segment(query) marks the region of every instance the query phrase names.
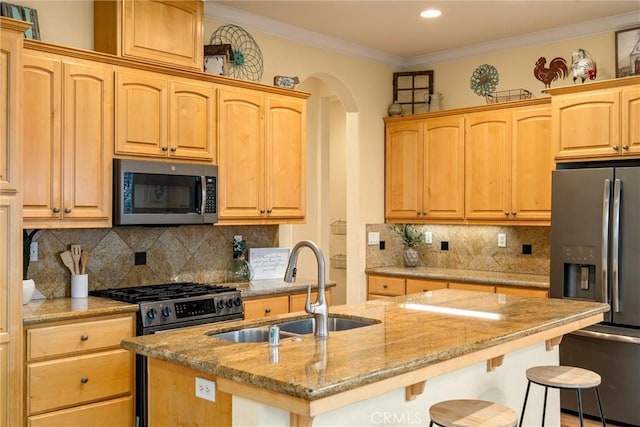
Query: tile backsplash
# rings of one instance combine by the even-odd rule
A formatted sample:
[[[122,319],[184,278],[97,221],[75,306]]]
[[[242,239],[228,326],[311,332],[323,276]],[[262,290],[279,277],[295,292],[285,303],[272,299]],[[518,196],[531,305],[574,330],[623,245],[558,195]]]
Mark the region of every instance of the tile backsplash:
[[[278,226],[250,226],[216,227],[209,225],[190,225],[174,227],[116,227],[109,229],[61,229],[41,230],[35,234],[34,241],[38,242],[38,261],[30,263],[28,277],[35,280],[37,290],[47,298],[70,296],[70,273],[61,260],[59,254],[68,249],[71,244],[79,244],[91,253],[88,265],[89,290],[180,281],[191,281],[217,283],[226,281],[226,269],[232,258],[232,243],[234,235],[242,235],[250,248],[279,246]],[[134,265],[135,252],[146,252],[146,265]]]
[[[537,274],[550,274],[550,227],[449,225],[416,225],[422,232],[431,230],[433,238],[431,245],[424,244],[418,249],[420,257],[420,265],[429,267]],[[385,241],[385,249],[381,250],[378,245],[367,245],[366,260],[366,267],[403,266],[402,256],[404,248],[400,240],[387,224],[367,224],[366,232],[379,232],[381,241]],[[498,233],[506,233],[507,247],[498,247]],[[525,255],[521,249],[524,244],[531,245],[531,254]],[[448,250],[441,249],[441,242],[448,242]]]

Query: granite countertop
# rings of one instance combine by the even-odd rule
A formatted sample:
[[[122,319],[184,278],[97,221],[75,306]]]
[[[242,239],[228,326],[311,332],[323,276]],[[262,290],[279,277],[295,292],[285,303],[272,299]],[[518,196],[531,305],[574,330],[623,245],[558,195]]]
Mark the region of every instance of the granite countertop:
[[[27,304],[23,306],[23,325],[29,325],[54,321],[73,320],[105,315],[134,312],[138,312],[138,305],[102,298],[90,296],[86,298],[56,298],[32,300]]]
[[[28,304],[23,305],[23,324],[25,325],[56,321],[79,319],[98,316],[138,311],[138,305],[104,298],[90,296],[86,298],[68,298],[68,297],[31,300]],[[248,299],[296,293],[305,293],[309,283],[313,289],[317,289],[317,280],[298,279],[295,283],[288,283],[281,280],[259,280],[250,282],[234,283],[223,283],[219,285],[234,287],[240,290],[243,299]],[[336,286],[336,282],[328,281],[325,286],[328,289]]]
[[[405,296],[368,301],[364,303],[330,307],[330,312],[348,317],[361,317],[379,320],[380,323],[356,329],[334,332],[325,340],[317,340],[311,335],[304,335],[299,338],[281,338],[279,347],[269,347],[267,343],[233,343],[210,337],[209,334],[247,327],[263,326],[305,316],[299,313],[282,315],[266,320],[260,319],[205,326],[160,334],[124,339],[122,346],[136,353],[190,367],[237,383],[272,391],[307,401],[313,401],[441,363],[447,360],[523,340],[533,334],[555,333],[564,328],[577,329],[601,321],[603,313],[608,310],[608,304],[444,289]],[[446,307],[464,310],[465,316],[424,311],[430,307]],[[469,316],[478,312],[490,313],[496,319],[486,319]]]
[[[370,274],[374,274],[403,277],[410,277],[420,279],[428,279],[452,281],[460,281],[472,283],[543,288],[548,289],[550,285],[549,274],[540,275],[536,274],[515,273],[472,270],[423,267],[408,268],[406,267],[377,267],[375,268],[366,268],[365,273]]]

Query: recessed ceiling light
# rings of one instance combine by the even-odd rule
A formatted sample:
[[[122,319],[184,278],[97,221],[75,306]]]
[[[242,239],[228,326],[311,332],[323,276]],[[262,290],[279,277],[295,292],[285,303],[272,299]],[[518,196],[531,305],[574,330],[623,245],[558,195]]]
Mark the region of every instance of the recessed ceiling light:
[[[436,9],[429,9],[422,11],[420,14],[421,17],[426,18],[435,18],[441,16],[442,12],[440,10]]]

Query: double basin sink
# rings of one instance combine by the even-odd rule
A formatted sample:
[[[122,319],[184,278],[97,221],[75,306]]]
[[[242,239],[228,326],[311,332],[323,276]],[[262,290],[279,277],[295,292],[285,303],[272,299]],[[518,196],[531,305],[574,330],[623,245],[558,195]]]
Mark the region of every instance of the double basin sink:
[[[209,335],[213,338],[217,338],[236,343],[252,343],[267,342],[269,339],[269,326],[248,328]],[[286,338],[300,335],[313,334],[315,329],[315,317],[306,318],[278,323],[280,338]],[[328,321],[328,332],[340,331],[358,328],[373,325],[381,322],[376,319],[357,318],[359,319],[334,316],[329,316]]]

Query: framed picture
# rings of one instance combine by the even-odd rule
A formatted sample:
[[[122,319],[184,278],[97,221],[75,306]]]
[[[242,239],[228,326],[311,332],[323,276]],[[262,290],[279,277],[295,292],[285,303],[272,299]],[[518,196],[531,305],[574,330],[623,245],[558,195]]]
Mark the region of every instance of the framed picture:
[[[616,69],[616,78],[634,75],[640,75],[640,26],[615,32]]]
[[[0,15],[3,16],[32,23],[31,28],[24,32],[24,37],[28,39],[40,40],[39,25],[38,23],[37,10],[28,7],[16,5],[5,2],[0,2]]]
[[[230,44],[223,44],[219,45],[204,45],[204,72],[216,75],[227,75],[227,64],[233,60],[233,52]]]

